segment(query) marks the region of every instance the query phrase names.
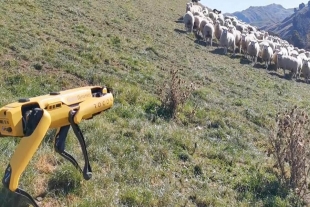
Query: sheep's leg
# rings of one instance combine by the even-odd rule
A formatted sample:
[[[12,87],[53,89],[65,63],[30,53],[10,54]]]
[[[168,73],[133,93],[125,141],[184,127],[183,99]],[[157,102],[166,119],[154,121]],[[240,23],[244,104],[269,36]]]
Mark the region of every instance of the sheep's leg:
[[[257,56],[255,56],[254,59],[253,67],[256,65],[257,61]]]
[[[244,52],[244,56],[247,60],[249,57],[249,56],[247,52],[247,50],[245,50]]]

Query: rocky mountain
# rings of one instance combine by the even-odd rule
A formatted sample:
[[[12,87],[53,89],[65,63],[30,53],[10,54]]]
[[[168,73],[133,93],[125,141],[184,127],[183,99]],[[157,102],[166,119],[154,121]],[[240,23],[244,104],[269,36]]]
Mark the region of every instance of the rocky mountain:
[[[245,10],[241,11],[235,12],[231,14],[226,13],[225,15],[232,15],[243,21],[259,27],[261,27],[272,24],[275,24],[281,21],[290,16],[294,13],[294,9],[286,9],[282,6],[278,4],[269,4],[271,5],[263,6],[252,6]]]
[[[298,8],[295,9],[295,13],[288,17],[278,23],[265,26],[261,27],[261,29],[277,34],[282,38],[287,40],[295,46],[297,47],[310,49],[310,4],[306,5],[303,3],[301,3]]]

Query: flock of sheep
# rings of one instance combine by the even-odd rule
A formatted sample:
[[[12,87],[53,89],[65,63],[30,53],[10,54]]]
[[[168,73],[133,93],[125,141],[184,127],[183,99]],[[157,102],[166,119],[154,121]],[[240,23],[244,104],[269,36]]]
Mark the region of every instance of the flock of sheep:
[[[215,9],[211,12],[206,8],[202,8],[200,5],[190,2],[186,4],[186,12],[183,17],[183,21],[187,32],[194,33],[205,41],[207,47],[208,43],[211,47],[213,39],[217,39],[219,42],[219,46],[224,48],[224,53],[226,56],[228,48],[232,50],[234,57],[237,51],[245,56],[254,67],[257,63],[258,58],[264,62],[266,69],[273,63],[276,67],[276,69],[282,68],[285,76],[285,70],[290,71],[292,78],[299,79],[303,76],[307,84],[310,78],[310,52],[293,46],[286,41],[278,37],[270,35],[265,31],[261,31],[256,27],[245,23],[233,16],[225,16],[219,11]]]

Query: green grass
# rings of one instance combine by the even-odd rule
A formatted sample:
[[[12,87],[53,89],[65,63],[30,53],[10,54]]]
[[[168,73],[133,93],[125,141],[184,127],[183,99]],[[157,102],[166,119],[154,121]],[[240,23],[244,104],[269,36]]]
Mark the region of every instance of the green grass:
[[[20,185],[35,197],[43,197],[40,206],[290,206],[294,199],[290,193],[278,186],[272,168],[272,164],[265,154],[265,147],[270,125],[273,121],[276,113],[296,104],[308,110],[310,97],[308,84],[283,79],[280,71],[274,74],[240,63],[240,58],[232,58],[213,53],[216,48],[208,49],[195,43],[193,36],[177,32],[183,29],[184,25],[176,22],[185,10],[186,1],[122,1],[118,0],[112,1],[43,1],[21,0],[8,2],[2,1],[0,5],[0,62],[1,106],[10,103],[21,97],[30,97],[54,91],[95,84],[110,86],[114,89],[115,103],[112,109],[88,121],[83,121],[80,125],[85,135],[94,177],[88,181],[84,181],[82,177],[72,166],[53,151],[53,130],[45,138],[20,180]],[[160,103],[157,91],[169,76],[170,68],[178,68],[182,78],[189,82],[200,82],[199,88],[193,93],[178,113],[179,120],[165,120],[159,112]],[[4,171],[16,146],[15,138],[2,138],[0,142],[0,173]],[[2,188],[0,192],[0,202],[2,206],[23,206],[23,202]],[[67,149],[82,161],[82,154],[71,130],[68,139]]]

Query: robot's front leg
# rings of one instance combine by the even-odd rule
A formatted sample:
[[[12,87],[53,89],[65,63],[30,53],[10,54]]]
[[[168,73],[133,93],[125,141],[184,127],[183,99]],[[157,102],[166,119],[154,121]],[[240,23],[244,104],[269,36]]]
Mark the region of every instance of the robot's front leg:
[[[87,151],[84,137],[80,129],[77,124],[74,123],[74,117],[75,113],[74,111],[70,111],[69,115],[69,119],[70,125],[64,126],[58,129],[56,133],[55,142],[55,151],[61,155],[63,157],[68,160],[82,173],[85,180],[89,180],[92,176],[92,170],[90,165]],[[82,169],[77,162],[74,157],[65,151],[65,144],[68,132],[70,128],[70,126],[71,126],[79,142],[84,158],[84,168]]]
[[[43,109],[35,108],[30,112],[28,122],[27,120],[25,131],[26,136],[22,138],[15,151],[6,170],[2,181],[5,187],[6,187],[11,191],[17,194],[21,195],[25,197],[30,201],[33,206],[38,207],[38,206],[32,197],[26,192],[18,188],[18,185],[20,177],[23,172],[39,146],[50,126],[51,122],[51,118],[49,113]]]
[[[56,152],[58,153],[63,157],[69,161],[78,169],[82,172],[82,170],[77,162],[74,157],[65,151],[65,147],[67,135],[70,128],[70,125],[66,125],[68,126],[64,126],[58,129],[57,130],[55,138],[55,143],[54,147]]]

